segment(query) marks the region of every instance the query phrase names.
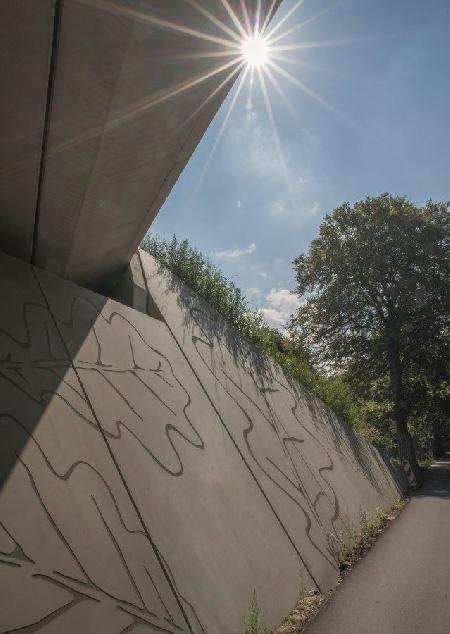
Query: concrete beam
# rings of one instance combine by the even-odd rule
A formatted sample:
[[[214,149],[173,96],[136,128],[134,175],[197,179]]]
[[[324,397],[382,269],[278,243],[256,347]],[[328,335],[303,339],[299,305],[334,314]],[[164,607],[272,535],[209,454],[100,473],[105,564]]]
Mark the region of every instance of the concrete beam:
[[[26,0],[3,0],[1,4],[0,35],[0,230],[0,247],[13,255],[27,260],[31,258],[43,138],[44,133],[48,78],[52,43],[53,21],[53,0],[42,0],[38,2]]]
[[[7,170],[0,196],[1,247],[56,274],[90,287],[104,289],[113,286],[157,213],[236,78],[237,65],[227,41],[233,41],[227,28],[239,32],[221,0],[62,0],[31,2],[7,0],[6,22],[1,45],[8,58],[2,83],[8,89],[8,73],[15,71],[11,94],[4,101],[1,120],[7,129],[6,143],[2,143],[0,161],[7,167],[25,162],[25,167],[10,178]],[[241,22],[245,24],[241,0],[229,2]],[[251,21],[256,13],[257,0],[245,0]],[[262,1],[262,16],[279,2]],[[21,148],[20,135],[25,134],[26,144]]]

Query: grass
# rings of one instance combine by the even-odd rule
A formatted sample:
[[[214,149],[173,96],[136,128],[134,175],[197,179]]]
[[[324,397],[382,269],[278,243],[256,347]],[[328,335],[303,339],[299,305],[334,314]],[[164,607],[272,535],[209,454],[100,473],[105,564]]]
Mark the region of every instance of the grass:
[[[327,377],[313,370],[300,338],[292,330],[288,338],[268,325],[260,312],[251,309],[243,293],[232,281],[228,280],[219,268],[213,264],[196,249],[190,246],[187,240],[180,241],[174,236],[170,241],[149,234],[140,246],[149,253],[162,265],[168,269],[214,308],[226,319],[249,341],[258,347],[281,366],[289,375],[307,387],[339,416],[351,425],[355,424],[358,409],[355,397],[350,387],[338,377]]]
[[[258,603],[257,598],[256,591],[254,591],[252,597],[250,601],[250,610],[248,615],[244,620],[245,634],[268,634],[268,629],[263,625],[263,620]]]
[[[338,585],[343,582],[344,578],[349,574],[355,565],[374,544],[387,525],[394,520],[404,508],[407,503],[406,498],[395,501],[388,513],[378,508],[374,516],[370,517],[365,511],[361,512],[359,525],[350,535],[353,545],[349,547],[343,547],[338,556],[340,575],[338,579]],[[300,634],[332,596],[333,590],[326,594],[314,590],[309,592],[303,591],[295,608],[286,618],[281,626],[275,630],[273,634]],[[335,537],[339,543],[343,544],[343,539]]]
[[[361,510],[359,526],[352,536],[353,540],[353,544],[351,548],[342,550],[339,557],[339,563],[341,574],[345,573],[355,565],[374,544],[389,522],[393,521],[404,508],[407,503],[406,499],[403,498],[396,501],[387,512],[377,508],[374,516],[370,517],[367,512]]]

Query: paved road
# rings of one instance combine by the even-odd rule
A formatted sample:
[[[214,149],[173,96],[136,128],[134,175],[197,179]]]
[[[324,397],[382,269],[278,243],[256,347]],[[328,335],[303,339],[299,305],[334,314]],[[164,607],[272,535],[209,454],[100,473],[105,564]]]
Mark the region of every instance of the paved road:
[[[430,469],[422,489],[416,493],[400,516],[380,538],[374,547],[358,565],[307,630],[308,634],[450,634],[450,453],[445,460],[438,462]]]

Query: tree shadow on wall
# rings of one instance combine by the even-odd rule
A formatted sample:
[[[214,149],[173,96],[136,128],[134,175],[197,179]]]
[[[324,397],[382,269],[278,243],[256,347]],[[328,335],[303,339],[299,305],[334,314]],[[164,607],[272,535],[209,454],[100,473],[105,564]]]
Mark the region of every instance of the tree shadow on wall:
[[[355,469],[361,472],[368,481],[381,495],[389,486],[397,496],[404,490],[402,475],[391,463],[388,456],[381,454],[354,431],[350,425],[337,417],[335,413],[308,389],[290,376],[286,371],[255,345],[250,342],[229,322],[204,300],[197,295],[175,276],[158,264],[158,274],[164,275],[170,290],[175,295],[182,318],[181,327],[184,336],[188,332],[197,354],[209,357],[211,369],[215,375],[220,370],[228,376],[232,374],[236,384],[244,388],[246,378],[250,376],[256,389],[261,393],[272,415],[277,416],[277,407],[270,404],[277,392],[279,397],[292,398],[295,403],[291,410],[299,425],[299,434],[304,423],[297,405],[301,403],[307,407],[318,433],[328,435],[334,448],[345,456]],[[384,483],[380,478],[380,474],[385,479]],[[184,352],[189,358],[189,351]]]

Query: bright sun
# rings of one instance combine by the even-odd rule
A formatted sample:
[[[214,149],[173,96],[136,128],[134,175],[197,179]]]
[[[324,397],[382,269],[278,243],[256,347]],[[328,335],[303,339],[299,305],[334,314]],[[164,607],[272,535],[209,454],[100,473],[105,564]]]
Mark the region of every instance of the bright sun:
[[[261,67],[268,61],[269,51],[266,40],[258,34],[247,38],[243,41],[241,50],[243,59],[249,67]]]

